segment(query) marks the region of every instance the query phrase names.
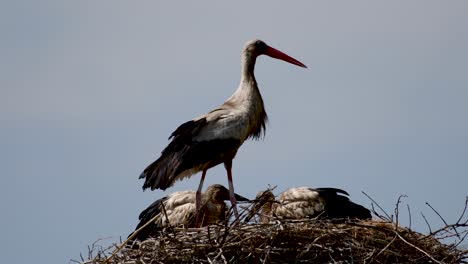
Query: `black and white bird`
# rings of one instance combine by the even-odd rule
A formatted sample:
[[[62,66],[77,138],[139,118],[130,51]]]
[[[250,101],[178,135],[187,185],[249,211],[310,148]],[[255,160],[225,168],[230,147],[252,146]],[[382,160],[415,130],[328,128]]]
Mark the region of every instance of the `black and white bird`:
[[[259,193],[256,198],[256,205],[252,210],[250,217],[254,214],[258,214],[261,222],[268,222],[274,217],[281,219],[302,219],[307,218],[330,219],[372,219],[371,212],[361,205],[354,203],[347,197],[350,194],[343,190],[335,188],[319,188],[300,187],[289,189],[280,194],[277,200],[271,191],[267,190]]]
[[[241,55],[242,67],[240,84],[236,91],[222,105],[206,114],[182,124],[168,137],[172,140],[162,152],[161,156],[143,171],[139,178],[146,179],[142,188],[160,189],[165,190],[170,187],[177,181],[191,176],[201,171],[202,173],[196,197],[196,207],[199,208],[201,203],[201,191],[207,170],[219,164],[223,163],[227,172],[230,196],[236,218],[240,218],[237,210],[232,177],[232,162],[240,146],[249,138],[258,139],[264,134],[267,120],[267,115],[261,95],[254,74],[255,63],[258,56],[265,55],[291,63],[301,67],[307,68],[303,63],[269,46],[261,40],[253,40],[246,43]]]
[[[154,202],[139,215],[140,221],[135,230],[139,229],[152,220],[152,222],[138,232],[133,240],[143,241],[149,237],[156,236],[157,232],[166,227],[174,226],[196,227],[196,218],[200,218],[201,226],[205,226],[222,222],[226,220],[229,207],[226,205],[225,201],[230,199],[229,191],[223,186],[219,184],[215,184],[208,187],[202,195],[201,203],[201,207],[197,214],[195,203],[196,191],[183,191],[175,192],[165,197]],[[236,199],[240,201],[249,201],[248,199],[235,193]]]

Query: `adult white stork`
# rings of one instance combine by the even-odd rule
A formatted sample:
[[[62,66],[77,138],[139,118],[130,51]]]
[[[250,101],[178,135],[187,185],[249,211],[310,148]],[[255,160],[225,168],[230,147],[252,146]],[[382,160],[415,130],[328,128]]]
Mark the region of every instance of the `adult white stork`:
[[[299,219],[308,218],[331,219],[371,219],[371,214],[369,210],[364,207],[349,200],[347,191],[335,188],[319,188],[299,187],[289,189],[280,194],[277,201],[272,192],[268,190],[258,193],[256,199],[256,204],[246,220],[251,218],[254,214],[259,214],[261,222],[269,222],[273,216],[282,219]]]
[[[226,215],[229,210],[224,201],[230,199],[229,191],[223,186],[219,184],[215,184],[209,186],[202,195],[201,209],[197,211],[195,205],[196,191],[183,191],[175,192],[152,203],[149,207],[142,211],[139,217],[140,221],[135,230],[138,230],[152,220],[154,221],[142,229],[135,235],[134,240],[138,240],[142,241],[149,237],[157,235],[157,232],[165,228],[163,227],[184,225],[186,227],[198,227],[195,220],[201,218],[201,226],[205,226],[218,223],[226,220]],[[235,193],[236,200],[242,201],[249,201],[248,199]]]
[[[207,170],[223,162],[227,172],[231,204],[233,204],[235,216],[239,220],[232,178],[232,161],[243,142],[248,138],[259,139],[264,133],[267,116],[264,105],[254,74],[256,58],[261,55],[266,55],[306,68],[304,64],[293,58],[269,46],[259,39],[247,42],[242,52],[242,68],[240,84],[238,88],[231,97],[226,100],[221,106],[204,115],[180,125],[171,135],[172,140],[162,152],[161,156],[144,170],[140,177],[146,179],[142,188],[160,189],[164,190],[173,185],[176,180],[182,180],[200,171],[202,174],[196,196],[196,208],[200,209],[201,191]]]

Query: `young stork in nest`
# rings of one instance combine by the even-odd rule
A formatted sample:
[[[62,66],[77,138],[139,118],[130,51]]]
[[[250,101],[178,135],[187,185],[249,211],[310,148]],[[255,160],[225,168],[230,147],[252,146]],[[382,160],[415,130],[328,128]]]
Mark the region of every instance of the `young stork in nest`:
[[[138,232],[133,239],[142,241],[149,237],[154,236],[165,227],[172,226],[198,227],[195,222],[197,218],[200,219],[201,226],[205,226],[222,222],[227,219],[228,207],[224,201],[230,199],[229,191],[223,186],[219,184],[215,184],[208,187],[206,191],[202,194],[202,198],[201,207],[198,214],[195,205],[196,191],[183,191],[175,192],[154,202],[139,215],[140,221],[135,230],[135,231],[146,224],[151,220],[151,223]],[[236,199],[240,201],[249,201],[248,199],[235,193]]]
[[[267,223],[274,217],[281,219],[302,219],[307,218],[330,219],[371,219],[371,212],[366,208],[351,201],[344,195],[349,195],[346,191],[335,188],[317,188],[300,187],[289,189],[279,195],[278,201],[270,190],[258,193],[256,200],[256,204],[249,215],[247,221],[252,218],[254,214],[258,214],[261,223]]]
[[[288,62],[301,67],[307,68],[303,63],[269,46],[261,40],[253,40],[246,43],[241,55],[242,65],[240,85],[231,97],[226,100],[222,105],[204,115],[182,124],[169,136],[173,139],[162,152],[161,156],[143,171],[139,178],[146,179],[142,188],[160,189],[165,190],[173,185],[177,181],[191,176],[201,171],[202,173],[196,196],[196,207],[199,208],[201,203],[201,190],[208,169],[223,163],[226,169],[229,187],[230,197],[236,219],[239,220],[239,215],[237,210],[232,177],[232,162],[240,146],[249,138],[258,139],[264,134],[267,117],[262,98],[254,74],[254,70],[257,57],[265,55]]]

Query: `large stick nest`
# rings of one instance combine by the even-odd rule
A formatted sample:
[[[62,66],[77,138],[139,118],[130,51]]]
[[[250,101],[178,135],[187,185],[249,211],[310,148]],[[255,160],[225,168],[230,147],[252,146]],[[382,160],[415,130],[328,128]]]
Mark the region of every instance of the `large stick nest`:
[[[158,233],[158,237],[136,242],[123,248],[116,244],[106,249],[93,246],[90,250],[88,260],[83,262],[96,264],[109,263],[139,264],[148,263],[468,263],[468,250],[459,247],[468,234],[468,220],[461,221],[467,207],[465,202],[465,209],[457,223],[435,230],[426,235],[399,226],[397,217],[392,221],[384,217],[386,221],[374,211],[381,220],[355,221],[348,220],[336,221],[314,219],[294,220],[274,220],[267,224],[251,223],[237,224],[227,223],[200,228],[185,228],[179,227],[167,228]],[[456,238],[457,243],[443,244],[441,239]],[[249,207],[241,214],[245,220]]]

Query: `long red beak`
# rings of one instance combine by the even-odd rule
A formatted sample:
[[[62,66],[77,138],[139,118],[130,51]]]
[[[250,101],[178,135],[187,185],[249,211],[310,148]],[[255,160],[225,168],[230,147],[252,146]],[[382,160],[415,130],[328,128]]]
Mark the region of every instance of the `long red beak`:
[[[282,60],[301,67],[307,68],[307,66],[299,61],[291,57],[284,53],[269,46],[267,46],[267,47],[264,54],[274,58]]]

